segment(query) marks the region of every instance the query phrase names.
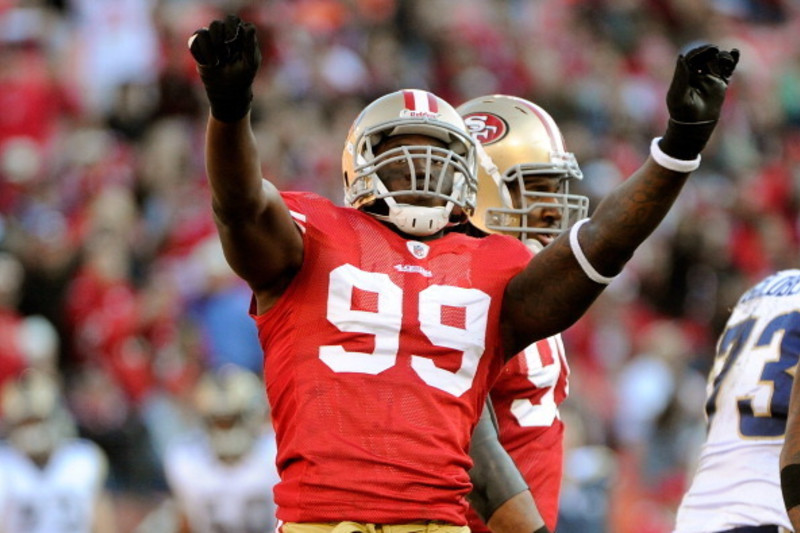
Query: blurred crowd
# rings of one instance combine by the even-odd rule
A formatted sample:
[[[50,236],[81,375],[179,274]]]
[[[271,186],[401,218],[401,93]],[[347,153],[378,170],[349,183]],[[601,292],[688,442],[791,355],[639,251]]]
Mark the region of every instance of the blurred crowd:
[[[110,484],[123,530],[130,530],[167,495],[162,462],[165,446],[194,423],[189,393],[204,370],[231,363],[260,372],[261,353],[248,311],[250,293],[226,266],[214,229],[204,171],[205,98],[186,43],[192,31],[231,11],[257,24],[264,58],[256,83],[253,119],[265,173],[282,189],[310,190],[341,201],[340,157],[348,127],[365,104],[388,91],[413,87],[428,89],[456,105],[482,94],[503,93],[525,97],[544,107],[555,118],[586,176],[575,192],[589,195],[593,206],[645,160],[650,140],[663,132],[667,118],[664,99],[678,50],[701,40],[741,50],[742,58],[724,110],[724,117],[689,184],[668,217],[584,318],[564,334],[571,374],[570,396],[562,408],[569,440],[559,532],[663,533],[669,531],[704,433],[705,378],[720,329],[741,291],[769,271],[797,265],[800,219],[800,4],[787,0],[0,0],[0,383],[29,365],[58,371],[81,435],[98,443],[110,459]]]

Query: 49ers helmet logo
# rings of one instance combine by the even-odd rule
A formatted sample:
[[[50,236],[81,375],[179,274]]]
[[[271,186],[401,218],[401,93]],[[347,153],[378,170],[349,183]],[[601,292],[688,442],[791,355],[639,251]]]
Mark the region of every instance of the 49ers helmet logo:
[[[470,133],[475,139],[483,144],[490,144],[503,138],[506,134],[508,130],[508,126],[504,120],[498,116],[490,113],[470,113],[463,118]]]

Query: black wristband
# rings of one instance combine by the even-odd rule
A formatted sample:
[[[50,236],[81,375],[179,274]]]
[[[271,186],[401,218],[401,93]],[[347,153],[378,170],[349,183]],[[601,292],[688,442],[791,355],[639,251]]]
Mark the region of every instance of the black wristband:
[[[546,525],[538,529],[533,532],[534,533],[550,533],[550,532]]]
[[[674,158],[681,160],[695,160],[707,143],[716,125],[717,121],[713,120],[709,121],[688,123],[676,121],[670,118],[667,129],[658,145],[664,153]]]
[[[227,96],[223,98],[213,95],[211,92],[207,91],[211,114],[217,120],[228,123],[235,122],[243,118],[250,111],[253,94],[252,89],[248,88],[247,92],[235,97]]]
[[[781,469],[780,474],[782,493],[785,505],[787,511],[792,508],[800,504],[800,464],[790,464]]]

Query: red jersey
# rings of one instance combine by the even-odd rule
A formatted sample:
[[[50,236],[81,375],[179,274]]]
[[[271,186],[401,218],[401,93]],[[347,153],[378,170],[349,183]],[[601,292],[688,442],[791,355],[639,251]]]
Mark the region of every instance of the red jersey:
[[[499,235],[478,239],[455,233],[427,242],[405,239],[374,218],[355,209],[339,207],[312,193],[281,193],[304,237],[303,267],[271,310],[255,318],[265,357],[265,381],[278,443],[277,465],[281,479],[274,490],[278,518],[287,522],[353,521],[387,524],[431,520],[466,525],[466,494],[470,491],[468,445],[491,383],[497,378],[503,365],[499,317],[504,290],[510,278],[525,268],[531,253],[517,240]]]
[[[558,415],[558,407],[568,395],[568,379],[569,371],[561,335],[556,335],[533,344],[512,359],[503,369],[490,394],[497,418],[499,430],[499,440],[516,464],[529,486],[541,514],[549,530],[554,531],[557,520],[563,461],[563,438],[564,426]],[[469,525],[473,533],[490,532],[471,508],[469,514]]]

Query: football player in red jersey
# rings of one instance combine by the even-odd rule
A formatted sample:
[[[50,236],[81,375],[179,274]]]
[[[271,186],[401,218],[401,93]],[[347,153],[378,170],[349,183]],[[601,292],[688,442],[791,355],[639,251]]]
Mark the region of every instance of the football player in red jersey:
[[[346,208],[308,192],[279,192],[262,174],[249,116],[253,82],[261,60],[253,26],[230,16],[196,32],[190,43],[211,108],[206,135],[206,162],[215,219],[229,264],[254,290],[252,312],[264,350],[266,389],[272,408],[278,446],[277,465],[281,479],[274,491],[283,533],[368,531],[466,533],[470,436],[493,384],[506,361],[534,342],[560,332],[578,319],[666,214],[692,170],[717,121],[738,53],[703,45],[679,57],[667,100],[671,120],[663,137],[651,143],[651,158],[598,205],[596,212],[533,257],[521,241],[497,234],[477,239],[444,228],[464,222],[475,206],[476,145],[454,107],[432,94],[421,90],[399,90],[372,101],[357,117],[346,140],[343,161]]]
[[[478,176],[478,201],[469,225],[481,235],[500,233],[518,238],[536,253],[588,214],[588,197],[569,193],[570,183],[582,179],[583,175],[573,153],[567,151],[559,128],[551,116],[536,104],[518,97],[503,95],[488,95],[470,100],[457,108],[474,138],[479,141],[482,151]],[[523,474],[546,525],[552,531],[556,527],[563,461],[563,425],[557,408],[567,396],[569,370],[561,337],[557,334],[530,346],[510,360],[491,389],[490,396],[497,420],[499,439]],[[486,526],[472,508],[468,516],[472,532],[487,533],[495,528]]]

